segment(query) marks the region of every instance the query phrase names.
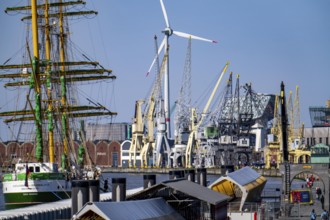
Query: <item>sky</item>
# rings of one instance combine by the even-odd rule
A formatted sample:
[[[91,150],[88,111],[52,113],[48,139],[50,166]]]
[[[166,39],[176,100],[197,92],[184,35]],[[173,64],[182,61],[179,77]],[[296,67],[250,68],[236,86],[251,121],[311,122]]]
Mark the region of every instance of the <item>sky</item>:
[[[326,100],[330,99],[329,89],[330,75],[330,0],[266,0],[234,0],[230,1],[220,0],[163,0],[172,30],[183,32],[218,41],[217,44],[194,40],[192,42],[192,103],[198,105],[197,101],[214,83],[226,62],[230,62],[227,73],[232,71],[235,77],[239,73],[241,83],[251,83],[253,91],[269,94],[279,94],[281,81],[284,82],[287,94],[299,87],[300,120],[305,123],[305,127],[312,127],[309,112],[309,106],[325,106]],[[112,69],[118,79],[101,87],[89,86],[83,91],[97,99],[100,93],[108,94],[105,100],[109,110],[119,113],[111,122],[133,122],[135,100],[147,98],[155,76],[153,70],[147,78],[146,73],[155,55],[154,36],[157,35],[159,44],[164,35],[161,31],[166,27],[159,0],[100,0],[94,1],[88,0],[85,8],[98,11],[98,15],[79,20],[73,20],[70,29],[70,38],[88,56],[98,61],[106,68]],[[1,27],[0,56],[0,64],[4,62],[24,46],[24,26],[20,20],[22,15],[4,14],[4,8],[18,5],[24,5],[27,1],[0,0],[0,23]],[[181,85],[188,40],[172,35],[170,39],[170,106],[176,99]],[[0,112],[11,98],[6,94],[10,91],[1,88]],[[9,138],[4,134],[5,127],[1,123],[0,130],[1,140]],[[226,85],[224,80],[220,86]],[[197,107],[202,110],[204,105]],[[228,74],[223,77],[228,79]]]

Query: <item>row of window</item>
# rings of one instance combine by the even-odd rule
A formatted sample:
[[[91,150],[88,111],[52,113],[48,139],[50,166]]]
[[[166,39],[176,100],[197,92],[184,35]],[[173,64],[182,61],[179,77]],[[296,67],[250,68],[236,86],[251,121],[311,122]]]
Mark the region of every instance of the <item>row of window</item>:
[[[324,137],[326,138],[319,137],[318,143],[316,143],[316,139],[315,137],[313,138],[306,138],[306,145],[309,146],[313,146],[317,144],[324,143],[325,145],[329,145],[329,137]],[[325,139],[325,143],[323,142]]]

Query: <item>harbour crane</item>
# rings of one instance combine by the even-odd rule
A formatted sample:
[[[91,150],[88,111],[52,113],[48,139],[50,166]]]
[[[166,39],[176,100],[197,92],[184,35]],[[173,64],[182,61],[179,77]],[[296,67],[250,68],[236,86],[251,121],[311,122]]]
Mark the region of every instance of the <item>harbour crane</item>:
[[[218,96],[217,107],[205,118],[203,123],[199,125],[197,138],[198,148],[196,148],[194,165],[198,167],[212,167],[222,165],[238,165],[248,163],[254,156],[259,157],[253,154],[253,147],[255,148],[255,152],[263,146],[263,135],[265,123],[269,121],[270,115],[269,109],[267,106],[271,107],[272,100],[272,96],[260,94],[253,91],[250,83],[246,83],[241,87],[239,83],[239,75],[237,76],[236,83],[235,92],[233,96],[232,73],[230,73],[224,93]]]
[[[192,109],[191,122],[191,128],[186,149],[186,155],[185,157],[186,167],[189,168],[192,166],[192,157],[193,151],[197,149],[198,148],[196,140],[198,129],[199,127],[202,123],[208,111],[210,105],[219,86],[223,76],[227,69],[228,68],[229,62],[227,62],[222,71],[211,94],[205,106],[201,115],[200,119],[197,120],[197,118],[196,109]]]
[[[148,100],[148,109],[147,113],[144,117],[147,125],[147,129],[146,132],[143,137],[143,146],[141,150],[140,157],[141,155],[142,166],[146,168],[152,164],[149,164],[149,163],[152,153],[154,149],[155,142],[154,137],[154,116],[155,104],[155,100],[153,96]]]
[[[291,114],[289,116],[290,123],[289,126],[289,138],[288,138],[291,145],[291,149],[296,150],[294,149],[303,148],[303,133],[300,131],[303,129],[303,125],[301,124],[300,123],[300,114],[299,95],[299,88],[297,85],[296,87],[294,100],[292,104]]]
[[[157,127],[155,145],[154,149],[153,156],[154,165],[157,167],[163,167],[165,166],[170,167],[171,165],[170,156],[171,150],[168,138],[167,132],[168,132],[167,128],[166,117],[165,105],[161,95],[159,95],[158,99],[156,101],[157,109],[155,118]],[[166,66],[168,59],[168,48],[163,58],[159,74],[160,75],[159,80],[159,82],[161,82],[162,76],[165,74]],[[161,94],[161,92],[157,93]]]
[[[185,148],[188,140],[190,123],[191,96],[191,38],[189,38],[184,69],[183,73],[183,77],[181,87],[179,93],[178,99],[176,102],[176,108],[174,120],[174,146],[172,149],[171,158],[173,161],[173,166],[176,167],[184,164],[182,160],[183,158]]]
[[[130,163],[134,168],[138,165],[136,161],[136,155],[140,155],[141,161],[141,166],[146,167],[152,164],[148,164],[149,160],[152,155],[153,161],[154,166],[161,166],[162,162],[160,158],[164,158],[163,155],[164,152],[169,155],[169,146],[166,134],[165,114],[162,109],[163,109],[162,97],[161,92],[161,86],[162,80],[164,73],[164,68],[167,61],[167,50],[164,56],[160,70],[159,72],[157,67],[157,74],[151,92],[147,101],[141,100],[137,101],[136,106],[136,111],[133,125],[132,126],[132,141],[131,146],[129,151],[130,159]],[[155,141],[154,134],[154,129],[155,119],[157,126],[157,137]],[[145,104],[144,114],[142,114],[142,105]],[[155,36],[156,47],[157,51],[157,38]],[[156,113],[155,115],[155,109],[158,109]]]
[[[281,152],[280,146],[281,144],[281,123],[279,111],[279,96],[277,95],[275,96],[274,109],[274,116],[272,122],[271,128],[270,129],[270,133],[268,136],[268,145],[264,148],[265,156],[265,168],[278,167],[279,164],[282,163]]]
[[[299,88],[297,85],[296,87],[294,100],[292,104],[291,114],[289,115],[288,138],[288,143],[290,151],[289,152],[289,159],[291,163],[304,163],[308,162],[311,155],[311,154],[310,150],[307,150],[304,143],[304,123],[300,124],[300,117],[299,96]]]
[[[291,90],[288,99],[286,106],[288,118],[287,133],[287,141],[286,145],[288,146],[288,160],[292,163],[304,163],[308,162],[311,152],[305,148],[303,140],[304,132],[303,134],[304,126],[303,122],[300,126],[300,121],[299,114],[300,116],[299,101],[299,88],[300,87],[296,86],[296,91],[294,99],[293,99]],[[282,156],[284,151],[283,148],[282,131],[281,116],[279,113],[280,100],[278,95],[275,98],[274,113],[274,117],[270,135],[268,139],[268,146],[264,149],[265,154],[265,158],[266,168],[269,168],[273,166],[277,166],[281,163],[283,163],[283,159]]]
[[[157,111],[156,115],[157,127],[156,140],[155,144],[154,157],[155,166],[158,167],[162,167],[166,166],[167,167],[171,167],[170,156],[171,150],[170,146],[169,141],[166,134],[166,122],[165,118],[164,101],[162,100],[158,100]]]
[[[133,119],[132,128],[132,140],[129,151],[129,167],[134,167],[138,166],[137,161],[137,156],[140,152],[143,146],[143,140],[144,126],[142,114],[142,105],[144,104],[144,100],[137,100],[135,106],[135,114]]]
[[[232,85],[232,72],[230,72],[225,89],[218,99],[217,105],[215,109],[210,113],[209,120],[200,126],[204,131],[203,135],[198,135],[202,138],[199,140],[200,144],[199,150],[196,153],[196,157],[195,166],[203,166],[209,168],[213,167],[217,164],[229,164],[228,160],[230,158],[228,149],[223,151],[218,151],[219,147],[219,141],[220,135],[224,136],[227,138],[234,136],[233,130],[236,128],[233,115],[235,106],[233,105],[234,101]],[[232,138],[229,139],[232,140]]]
[[[294,130],[294,134],[295,136],[299,136],[300,134],[299,130],[301,130],[302,125],[300,123],[300,110],[299,93],[299,86],[296,86],[295,96],[294,101],[294,106],[293,117],[292,122]],[[301,129],[298,129],[299,128]]]
[[[142,166],[145,167],[152,166],[154,162],[150,162],[153,157],[154,148],[155,144],[155,137],[154,139],[155,134],[154,130],[155,124],[155,109],[157,100],[161,99],[161,91],[162,73],[159,69],[159,57],[157,56],[156,75],[155,80],[153,84],[152,89],[146,103],[143,116],[143,121],[146,125],[146,128],[145,133],[143,137],[143,146],[141,150],[141,154]],[[157,40],[157,36],[154,37],[155,43],[155,47],[156,53],[157,55],[158,48]]]

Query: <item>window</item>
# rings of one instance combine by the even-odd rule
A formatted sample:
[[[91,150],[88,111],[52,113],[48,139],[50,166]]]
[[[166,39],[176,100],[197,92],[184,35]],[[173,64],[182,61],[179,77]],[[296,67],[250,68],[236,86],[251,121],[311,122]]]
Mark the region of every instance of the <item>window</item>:
[[[40,172],[40,167],[38,166],[36,167],[35,168],[35,172],[38,173]]]
[[[322,137],[319,138],[319,143],[322,143]]]
[[[112,152],[112,166],[117,167],[118,165],[118,153],[116,152]]]

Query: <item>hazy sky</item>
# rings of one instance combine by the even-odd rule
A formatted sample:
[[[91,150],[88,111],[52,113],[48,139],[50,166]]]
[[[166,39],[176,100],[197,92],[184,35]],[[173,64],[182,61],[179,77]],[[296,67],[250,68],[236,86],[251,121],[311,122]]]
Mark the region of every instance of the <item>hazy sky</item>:
[[[227,61],[231,63],[227,72],[233,71],[234,75],[239,74],[241,83],[251,83],[254,91],[262,93],[279,94],[281,81],[284,81],[286,91],[295,93],[295,87],[299,85],[301,120],[307,128],[311,126],[309,111],[309,106],[325,106],[325,101],[330,98],[329,90],[330,74],[330,0],[324,0],[247,0],[233,0],[229,1],[219,0],[164,0],[164,2],[172,29],[218,41],[217,45],[196,40],[192,42],[192,71],[193,103],[197,101],[208,88],[213,85],[216,78]],[[134,114],[135,100],[147,98],[154,76],[154,71],[147,78],[145,75],[154,56],[154,35],[158,36],[160,42],[164,35],[160,32],[165,28],[165,24],[159,0],[96,0],[87,2],[86,8],[98,11],[97,17],[90,16],[86,19],[74,20],[70,30],[72,40],[87,56],[99,61],[104,67],[112,69],[117,78],[114,82],[98,87],[85,88],[84,92],[96,96],[101,93],[107,93],[108,109],[119,113],[113,122],[130,122]],[[24,46],[22,15],[11,16],[4,13],[5,6],[23,5],[27,1],[0,0],[0,23],[1,27],[0,56],[0,64],[4,62]],[[170,71],[171,105],[175,102],[181,82],[188,40],[172,35],[170,39]],[[1,89],[0,110],[4,109],[9,97],[6,90]],[[4,127],[0,126],[1,137],[7,139],[3,135]],[[225,86],[225,79],[220,85]],[[198,108],[202,110],[203,105]]]

